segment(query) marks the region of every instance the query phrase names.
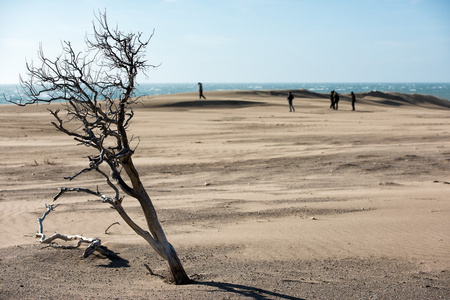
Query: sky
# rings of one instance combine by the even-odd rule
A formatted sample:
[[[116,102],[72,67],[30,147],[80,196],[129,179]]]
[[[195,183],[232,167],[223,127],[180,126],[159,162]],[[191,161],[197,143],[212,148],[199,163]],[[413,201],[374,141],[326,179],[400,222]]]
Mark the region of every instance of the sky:
[[[118,26],[124,32],[142,32],[146,37],[154,33],[147,50],[148,63],[160,66],[147,72],[147,76],[139,75],[138,82],[170,83],[209,82],[221,83],[260,82],[293,82],[300,83],[323,82],[450,82],[450,0],[216,0],[39,0],[1,0],[0,5],[0,84],[19,83],[19,74],[26,78],[26,62],[37,61],[37,52],[41,43],[47,58],[54,58],[61,53],[61,41],[70,41],[78,53],[85,50],[84,37],[92,33],[92,23],[97,12],[106,10],[109,25]]]

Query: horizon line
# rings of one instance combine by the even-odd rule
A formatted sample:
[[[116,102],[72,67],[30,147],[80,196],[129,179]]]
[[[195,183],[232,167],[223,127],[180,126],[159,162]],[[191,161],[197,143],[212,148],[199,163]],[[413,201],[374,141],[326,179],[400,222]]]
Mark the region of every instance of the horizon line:
[[[433,83],[437,83],[450,84],[450,81],[312,81],[308,82],[280,81],[243,81],[239,82],[223,81],[224,82],[214,81],[209,82],[207,81],[200,81],[204,84],[353,84],[358,83],[365,84],[370,83],[385,84],[389,83],[394,84],[404,84],[408,83],[410,84]],[[137,85],[148,84],[197,84],[199,81],[185,82],[178,82],[137,82]],[[0,85],[21,85],[17,82],[15,83],[0,83]]]

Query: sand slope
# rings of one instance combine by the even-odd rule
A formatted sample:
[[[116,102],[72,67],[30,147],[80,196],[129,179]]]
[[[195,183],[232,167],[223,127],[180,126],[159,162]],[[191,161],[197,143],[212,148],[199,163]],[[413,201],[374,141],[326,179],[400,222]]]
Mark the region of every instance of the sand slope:
[[[330,111],[328,95],[299,90],[294,92],[296,113],[289,113],[286,99],[287,91],[206,92],[207,100],[198,101],[195,94],[191,93],[141,98],[136,106],[131,132],[140,138],[134,160],[152,198],[169,239],[178,251],[187,271],[198,283],[190,286],[176,287],[165,284],[161,278],[149,275],[145,263],[156,273],[165,276],[165,265],[140,238],[124,225],[114,225],[106,235],[103,231],[112,223],[120,220],[117,214],[105,205],[85,195],[74,195],[58,200],[61,204],[44,223],[45,231],[98,237],[119,256],[114,260],[97,257],[81,260],[79,251],[65,251],[41,247],[33,234],[37,229],[36,217],[40,216],[60,185],[94,187],[103,183],[100,179],[90,175],[82,176],[74,182],[66,182],[61,178],[75,173],[84,166],[89,151],[53,129],[46,105],[21,108],[7,105],[0,108],[0,145],[2,156],[0,178],[0,299],[51,297],[102,298],[210,299],[215,298],[297,299],[426,298],[450,298],[450,177],[450,114],[448,101],[430,96],[372,92],[357,95],[356,112],[351,111],[348,95],[341,95],[340,111]],[[137,204],[129,198],[126,207],[138,222],[143,222]]]

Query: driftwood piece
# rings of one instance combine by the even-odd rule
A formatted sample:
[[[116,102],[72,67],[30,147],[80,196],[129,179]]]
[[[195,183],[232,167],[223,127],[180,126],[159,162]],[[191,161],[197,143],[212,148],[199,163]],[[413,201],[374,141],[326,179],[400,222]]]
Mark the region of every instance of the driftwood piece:
[[[108,233],[107,231],[114,225],[120,225],[120,223],[119,222],[115,222],[110,225],[105,229],[105,234],[109,234]]]
[[[39,230],[36,234],[36,237],[40,237],[40,242],[44,244],[48,244],[49,246],[55,248],[70,249],[79,248],[83,243],[87,243],[90,245],[84,250],[83,258],[89,257],[92,253],[96,251],[103,255],[108,256],[112,253],[106,249],[108,248],[101,246],[101,240],[97,238],[89,238],[79,235],[67,235],[56,233],[47,238],[43,232],[43,222],[46,216],[60,204],[55,205],[46,205],[46,210],[41,218],[37,218],[39,226]],[[74,245],[64,245],[53,242],[58,239],[65,241],[77,240],[78,242]]]

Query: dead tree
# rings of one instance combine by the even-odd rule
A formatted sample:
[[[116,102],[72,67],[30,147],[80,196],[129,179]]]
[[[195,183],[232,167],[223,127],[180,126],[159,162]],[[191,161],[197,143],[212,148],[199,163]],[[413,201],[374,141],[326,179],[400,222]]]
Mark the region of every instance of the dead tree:
[[[42,243],[49,244],[50,247],[68,249],[72,249],[80,247],[84,243],[88,243],[89,245],[85,250],[83,254],[83,258],[89,257],[92,253],[96,251],[105,256],[109,257],[113,255],[111,252],[106,249],[106,247],[101,246],[101,240],[97,238],[89,238],[79,235],[67,235],[56,233],[47,238],[43,232],[43,222],[46,216],[58,206],[58,204],[54,205],[51,205],[46,205],[46,210],[41,218],[37,218],[39,226],[39,230],[36,234],[37,237],[40,237],[40,242]],[[69,241],[78,240],[77,245],[64,245],[58,244],[53,241],[59,239]]]
[[[95,150],[93,155],[88,157],[88,166],[66,179],[72,180],[86,172],[95,172],[105,180],[105,191],[83,187],[77,188],[61,188],[54,201],[67,192],[81,192],[100,197],[102,201],[111,205],[134,231],[148,242],[151,246],[168,264],[172,281],[177,284],[185,284],[190,281],[173,247],[168,241],[158,219],[155,209],[135,167],[132,157],[136,149],[131,148],[132,139],[127,134],[133,114],[131,104],[136,101],[134,94],[136,87],[136,77],[139,72],[144,72],[154,66],[147,63],[145,59],[145,50],[153,35],[144,40],[142,33],[130,33],[126,34],[118,29],[109,27],[105,13],[100,13],[96,18],[93,35],[85,39],[87,51],[76,53],[70,42],[63,42],[63,53],[54,60],[49,59],[45,56],[41,46],[38,52],[39,66],[27,63],[28,79],[20,78],[22,89],[25,96],[19,101],[13,100],[16,104],[23,105],[46,102],[47,103],[60,102],[66,113],[61,113],[60,109],[49,110],[55,119],[52,123],[56,129],[72,137],[78,143]],[[142,209],[148,230],[143,229],[133,221],[122,206],[125,196],[137,199]]]

